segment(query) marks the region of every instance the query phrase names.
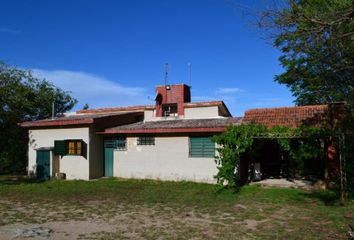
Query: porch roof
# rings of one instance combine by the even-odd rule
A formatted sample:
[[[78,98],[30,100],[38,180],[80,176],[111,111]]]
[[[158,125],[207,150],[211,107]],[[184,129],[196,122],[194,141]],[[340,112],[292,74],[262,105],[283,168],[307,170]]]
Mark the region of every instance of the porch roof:
[[[165,120],[149,121],[145,122],[143,121],[131,124],[108,128],[101,132],[98,133],[102,134],[106,134],[129,133],[193,133],[202,132],[215,133],[224,131],[229,125],[234,124],[241,124],[243,118],[237,117],[232,118],[225,118],[203,119],[187,119],[169,120]]]

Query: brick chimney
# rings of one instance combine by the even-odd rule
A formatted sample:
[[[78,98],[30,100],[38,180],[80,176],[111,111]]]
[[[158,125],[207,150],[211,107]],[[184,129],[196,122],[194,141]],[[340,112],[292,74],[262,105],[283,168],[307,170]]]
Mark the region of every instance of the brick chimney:
[[[184,116],[184,103],[191,102],[191,95],[190,86],[183,84],[176,84],[172,85],[165,85],[156,87],[156,117],[171,116]]]

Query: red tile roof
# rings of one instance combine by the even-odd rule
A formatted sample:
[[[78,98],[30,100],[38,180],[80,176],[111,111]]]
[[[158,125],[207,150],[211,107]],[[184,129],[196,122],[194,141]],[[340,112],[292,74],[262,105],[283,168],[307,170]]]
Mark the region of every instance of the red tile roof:
[[[110,119],[114,117],[132,114],[133,112],[121,112],[123,113],[95,114],[82,114],[65,116],[61,117],[57,117],[53,119],[46,119],[34,121],[31,121],[20,123],[20,126],[26,128],[47,127],[67,126],[74,125],[89,125],[94,123],[99,120],[106,120]]]
[[[120,107],[102,108],[93,109],[81,110],[76,111],[76,113],[82,114],[86,114],[105,113],[115,112],[138,111],[151,110],[155,109],[155,106],[149,105],[143,105],[141,106],[132,106]]]
[[[242,118],[215,118],[213,119],[190,119],[168,120],[162,120],[143,122],[139,122],[106,129],[100,134],[128,133],[187,133],[206,132],[213,133],[225,131],[228,126],[232,124],[241,124]]]
[[[141,106],[131,106],[121,107],[101,108],[84,110],[80,110],[76,111],[77,113],[82,114],[90,114],[115,112],[134,111],[138,111],[151,110],[155,109],[155,106],[151,105],[143,105]],[[226,116],[231,116],[231,114],[227,108],[223,101],[209,101],[205,102],[196,102],[184,103],[184,107],[189,108],[198,107],[219,106]]]
[[[263,108],[253,109],[246,111],[243,121],[245,123],[253,122],[264,125],[268,127],[281,126],[286,126],[290,127],[295,128],[302,125],[318,126],[327,122],[328,116],[328,105],[311,105],[309,106],[281,107],[279,108]]]

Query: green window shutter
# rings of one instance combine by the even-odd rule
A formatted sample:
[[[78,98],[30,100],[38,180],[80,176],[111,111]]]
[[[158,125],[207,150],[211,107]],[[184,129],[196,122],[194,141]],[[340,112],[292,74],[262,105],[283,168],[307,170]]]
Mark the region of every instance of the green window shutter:
[[[54,155],[59,155],[63,156],[67,154],[66,141],[64,140],[55,140],[54,143]]]
[[[124,137],[118,137],[115,141],[115,145],[116,149],[121,150],[125,150],[126,148],[126,138]]]
[[[115,141],[113,140],[105,140],[104,143],[104,147],[107,148],[115,148]]]
[[[190,137],[189,147],[190,157],[215,157],[215,144],[212,140],[211,137]]]
[[[87,157],[87,144],[82,140],[80,140],[81,144],[81,156],[85,157],[86,159]]]
[[[104,140],[104,147],[107,148],[111,148],[119,150],[125,150],[126,148],[126,137],[115,137],[111,139],[108,139]]]

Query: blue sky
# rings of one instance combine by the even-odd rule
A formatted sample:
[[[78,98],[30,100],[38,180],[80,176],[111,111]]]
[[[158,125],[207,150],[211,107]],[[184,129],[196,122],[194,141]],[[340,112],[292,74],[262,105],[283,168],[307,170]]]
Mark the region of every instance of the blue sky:
[[[293,105],[293,99],[287,88],[274,82],[274,76],[284,71],[278,63],[279,52],[260,38],[260,34],[258,30],[250,26],[248,16],[243,10],[245,5],[250,9],[259,8],[264,1],[216,0],[125,0],[115,1],[103,0],[81,1],[63,0],[59,1],[35,0],[0,0],[0,59],[14,66],[33,70],[36,75],[43,77],[64,89],[71,91],[79,101],[75,109],[80,109],[86,102],[92,107],[104,107],[149,104],[153,103],[155,85],[164,83],[163,71],[165,62],[169,62],[169,74],[168,83],[188,83],[188,63],[192,64],[192,101],[224,100],[234,116],[241,116],[246,109],[255,108]]]

